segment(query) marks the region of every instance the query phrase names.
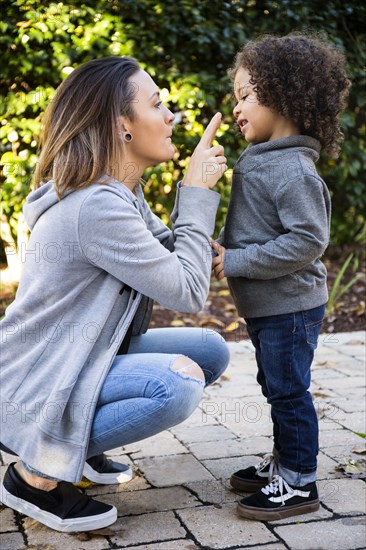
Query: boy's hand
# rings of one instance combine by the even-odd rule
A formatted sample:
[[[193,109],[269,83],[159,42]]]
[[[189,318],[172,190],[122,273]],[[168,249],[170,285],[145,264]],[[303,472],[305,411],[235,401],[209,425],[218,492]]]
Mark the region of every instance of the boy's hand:
[[[212,240],[211,241],[211,245],[218,255],[212,259],[212,267],[214,271],[215,276],[218,281],[222,280],[225,276],[224,269],[224,257],[226,249],[223,246]]]
[[[227,169],[226,158],[224,155],[224,149],[221,145],[215,146],[211,146],[217,131],[221,124],[222,117],[221,113],[216,113],[208,125],[200,141],[193,152],[188,168],[182,181],[182,185],[187,186],[191,185],[208,189],[212,188],[222,176]]]

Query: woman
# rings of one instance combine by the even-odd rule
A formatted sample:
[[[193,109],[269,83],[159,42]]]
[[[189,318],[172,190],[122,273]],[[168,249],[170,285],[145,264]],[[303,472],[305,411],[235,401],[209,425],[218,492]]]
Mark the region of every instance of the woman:
[[[80,493],[70,482],[78,482],[83,474],[103,484],[131,479],[129,468],[106,460],[103,451],[146,438],[183,421],[198,405],[205,385],[218,378],[228,364],[228,349],[217,333],[203,342],[201,329],[159,329],[147,331],[153,299],[168,308],[194,313],[202,308],[208,293],[211,264],[205,253],[213,230],[219,195],[210,190],[227,168],[223,148],[210,146],[221,120],[218,113],[211,121],[193,155],[179,190],[172,218],[174,229],[170,230],[154,215],[144,200],[139,181],[147,166],[171,159],[174,153],[171,140],[174,115],[159,101],[159,91],[150,76],[131,58],[110,57],[89,62],[79,67],[61,84],[45,115],[41,155],[35,176],[35,189],[28,197],[24,211],[31,233],[21,280],[15,301],[10,305],[2,322],[2,442],[23,460],[8,467],[1,489],[2,500],[5,504],[55,529],[68,532],[100,528],[115,522],[117,515],[115,507],[94,500]]]

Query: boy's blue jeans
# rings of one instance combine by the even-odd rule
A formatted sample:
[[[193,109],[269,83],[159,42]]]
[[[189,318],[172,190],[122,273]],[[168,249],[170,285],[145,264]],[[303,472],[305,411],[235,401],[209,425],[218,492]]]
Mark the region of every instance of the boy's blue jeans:
[[[255,348],[258,368],[257,380],[261,386],[263,394],[271,406],[271,415],[273,423],[274,455],[278,462],[280,475],[292,486],[301,486],[316,480],[316,474],[318,447],[318,420],[312,397],[308,390],[311,382],[310,371],[325,311],[325,304],[313,309],[293,313],[246,319],[248,333]]]

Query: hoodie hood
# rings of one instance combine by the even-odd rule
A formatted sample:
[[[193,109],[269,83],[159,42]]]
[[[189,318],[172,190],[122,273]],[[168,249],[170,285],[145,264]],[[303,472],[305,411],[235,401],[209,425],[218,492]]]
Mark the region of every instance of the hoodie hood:
[[[265,157],[266,161],[275,159],[279,155],[283,155],[283,153],[302,153],[311,158],[314,163],[318,160],[321,149],[321,145],[319,141],[309,136],[301,135],[296,135],[256,144],[250,143],[247,147],[241,154],[237,162],[237,165],[243,158],[247,164],[248,160],[250,160],[261,163],[263,162],[263,157]]]
[[[60,199],[57,195],[54,184],[54,180],[50,180],[29,194],[23,207],[23,212],[27,225],[31,231],[38,220],[47,210],[73,192],[80,191],[72,189],[67,190]],[[119,195],[135,205],[141,211],[144,198],[140,185],[136,187],[137,196],[125,185],[108,176],[102,176],[97,182],[82,190],[86,192],[91,192],[94,185],[107,184],[117,190]]]
[[[51,180],[44,184],[29,194],[23,207],[23,213],[27,224],[30,230],[32,230],[40,216],[60,200],[56,193],[53,180]]]

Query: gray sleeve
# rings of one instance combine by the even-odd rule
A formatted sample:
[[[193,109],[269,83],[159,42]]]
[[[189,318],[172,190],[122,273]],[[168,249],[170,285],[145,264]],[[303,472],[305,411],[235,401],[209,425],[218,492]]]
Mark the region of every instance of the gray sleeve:
[[[322,255],[328,245],[329,237],[330,202],[328,190],[319,176],[306,175],[295,182],[286,183],[278,190],[275,196],[277,210],[285,232],[274,239],[262,244],[253,244],[241,249],[227,249],[224,258],[224,271],[226,277],[243,277],[251,279],[273,279],[295,272]]]
[[[147,223],[148,227],[152,233],[161,243],[164,247],[171,251],[175,250],[174,249],[174,235],[173,231],[166,226],[159,217],[152,212],[149,206],[145,200],[144,200]],[[177,185],[174,207],[173,208],[170,218],[173,224],[177,218],[178,214],[178,208],[179,194],[181,186],[181,181],[179,181]]]
[[[196,187],[184,187],[180,190],[179,203],[179,211],[173,231],[174,239],[174,251],[170,252],[152,234],[136,208],[130,203],[109,192],[103,192],[103,188],[89,196],[81,208],[79,222],[79,239],[82,250],[86,252],[91,244],[98,253],[93,260],[93,264],[108,272],[121,281],[166,307],[184,312],[196,312],[202,309],[207,297],[210,283],[211,263],[207,258],[206,252],[210,236],[213,232],[216,213],[220,198],[219,193]]]
[[[172,230],[166,226],[162,220],[155,214],[151,210],[149,206],[145,201],[146,222],[148,228],[151,232],[154,237],[166,248],[171,251],[175,250],[174,249],[174,235]]]
[[[173,224],[174,224],[178,216],[179,205],[179,201],[180,191],[182,187],[182,182],[180,179],[177,184],[176,190],[175,203],[173,209],[171,213],[170,218]]]
[[[145,210],[147,219],[147,223],[149,228],[154,236],[170,251],[174,251],[174,232],[165,225],[159,217],[152,212],[149,206],[145,200]],[[178,216],[179,204],[179,198],[180,190],[182,186],[182,182],[178,181],[176,189],[176,193],[174,206],[170,216],[170,221],[174,224]]]

